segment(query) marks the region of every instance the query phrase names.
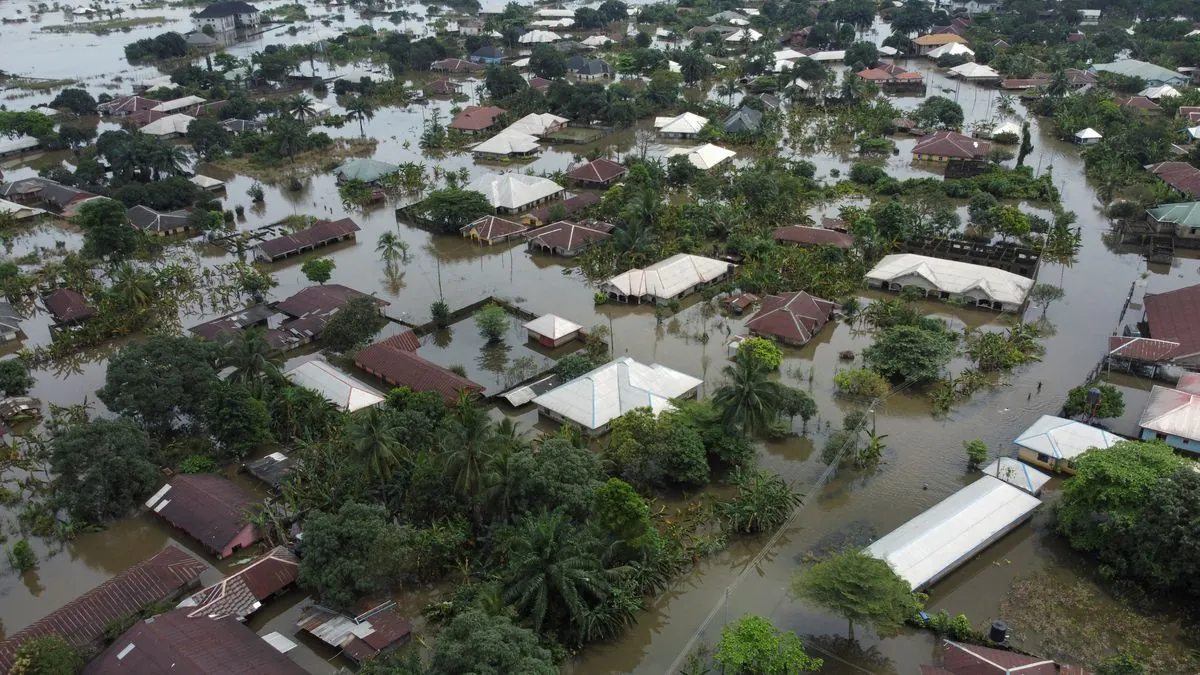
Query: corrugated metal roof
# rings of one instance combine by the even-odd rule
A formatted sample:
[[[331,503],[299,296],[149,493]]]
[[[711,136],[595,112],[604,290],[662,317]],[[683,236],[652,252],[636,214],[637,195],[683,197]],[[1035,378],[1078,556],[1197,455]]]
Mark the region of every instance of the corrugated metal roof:
[[[1152,389],[1148,402],[1138,423],[1141,428],[1189,440],[1200,440],[1200,395],[1156,385]]]
[[[546,314],[524,324],[525,329],[539,335],[555,340],[582,329],[581,325],[553,314]]]
[[[1090,448],[1107,448],[1123,439],[1115,435],[1082,422],[1049,415],[1044,415],[1012,441],[1017,445],[1054,458],[1069,460],[1082,454]]]
[[[1050,480],[1050,476],[1027,465],[1012,457],[1001,457],[982,469],[983,474],[992,476],[1032,494],[1037,495],[1045,484]]]
[[[623,357],[593,370],[534,399],[534,403],[558,414],[588,429],[597,429],[619,416],[640,407],[648,407],[657,412],[671,408],[670,399],[688,395],[697,389],[704,381],[658,364],[644,365],[628,357]]]
[[[287,548],[279,546],[256,559],[247,566],[222,580],[197,592],[179,604],[179,609],[189,609],[188,616],[192,618],[206,617],[212,619],[231,617],[243,620],[261,607],[261,602],[295,582],[299,572],[299,559]]]
[[[939,290],[955,294],[964,294],[977,289],[986,294],[991,300],[1017,306],[1023,303],[1033,283],[1032,279],[994,268],[962,262],[912,254],[888,254],[866,275],[867,279],[885,283],[895,282],[902,283],[904,278],[915,276],[922,278]]]
[[[632,269],[609,279],[602,287],[624,296],[635,297],[649,296],[661,299],[670,299],[691,288],[713,281],[729,271],[729,263],[715,259],[680,253],[642,269]]]
[[[382,403],[385,399],[384,395],[368,385],[355,378],[340,371],[321,359],[315,359],[299,365],[285,372],[285,377],[299,385],[316,391],[343,411],[352,412]]]
[[[246,511],[261,504],[261,500],[225,478],[210,474],[181,474],[175,476],[146,502],[146,506],[161,517],[193,537],[212,552],[217,555],[240,533],[247,523]]]

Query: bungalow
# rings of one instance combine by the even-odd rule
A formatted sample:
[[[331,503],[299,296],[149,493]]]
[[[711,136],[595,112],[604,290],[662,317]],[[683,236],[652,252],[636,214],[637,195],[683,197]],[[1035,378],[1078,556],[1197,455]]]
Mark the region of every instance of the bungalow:
[[[867,286],[898,292],[911,288],[923,296],[944,299],[957,298],[973,306],[1001,311],[1016,312],[1022,308],[1034,280],[1010,272],[981,265],[908,253],[886,255],[866,276]]]
[[[146,501],[146,507],[171,524],[192,537],[219,560],[258,542],[262,535],[249,520],[248,513],[262,505],[261,500],[225,478],[211,474],[177,474]]]
[[[686,112],[674,117],[655,117],[654,126],[660,136],[668,138],[688,139],[693,138],[698,134],[708,122],[708,119],[690,112]]]
[[[491,45],[484,45],[470,54],[468,58],[472,62],[489,65],[501,63],[505,56],[503,51],[496,47]]]
[[[66,288],[59,288],[43,296],[42,300],[45,307],[54,319],[57,325],[68,325],[82,322],[96,315],[96,308],[87,303],[87,299],[79,292]]]
[[[396,174],[399,170],[399,166],[370,158],[352,158],[334,170],[336,181],[340,184],[348,181],[355,180],[370,184],[376,184],[385,177]]]
[[[1189,79],[1187,75],[1150,63],[1134,59],[1126,59],[1108,63],[1092,63],[1088,69],[1095,74],[1106,72],[1141,79],[1148,85],[1185,85],[1189,83]]]
[[[0,300],[0,343],[10,342],[19,338],[21,331],[20,316],[15,309],[8,301]]]
[[[703,381],[659,364],[644,365],[629,357],[621,357],[540,395],[533,399],[541,415],[579,429],[588,436],[602,435],[609,431],[612,420],[637,408],[648,407],[655,413],[674,408],[670,400],[694,398]]]
[[[447,127],[469,135],[474,135],[493,130],[498,126],[499,118],[508,111],[494,106],[468,106],[456,115]]]
[[[412,625],[394,612],[396,601],[391,600],[369,609],[357,615],[341,614],[316,604],[309,607],[295,624],[299,629],[329,645],[356,663],[360,663],[396,648],[411,636]]]
[[[226,1],[209,5],[203,10],[194,15],[196,29],[202,31],[206,27],[210,27],[217,32],[225,32],[234,30],[238,28],[253,28],[259,24],[260,12],[256,7],[240,0]]]
[[[1200,197],[1200,170],[1184,162],[1169,162],[1147,165],[1147,169],[1165,183],[1187,196],[1192,197]]]
[[[601,285],[600,290],[613,299],[623,302],[650,302],[663,303],[686,296],[704,286],[720,282],[732,275],[733,265],[721,260],[680,253],[642,269],[631,269],[609,279]]]
[[[354,220],[349,218],[343,218],[336,221],[320,221],[309,228],[292,234],[261,242],[254,248],[255,258],[263,262],[275,262],[285,258],[346,240],[354,240],[360,228]]]
[[[970,644],[961,644],[945,639],[942,651],[941,665],[920,665],[920,675],[1092,675],[1081,668],[1065,664],[1060,664],[1051,659],[1045,659],[1016,652]]]
[[[431,63],[430,69],[435,72],[460,73],[478,73],[483,71],[487,68],[483,65],[466,60],[455,58],[448,58],[437,61]]]
[[[549,88],[552,83],[552,81],[548,79],[540,77],[531,77],[528,83],[530,87],[543,93],[544,94]]]
[[[416,353],[418,345],[409,334],[400,334],[360,350],[354,357],[354,365],[379,378],[393,387],[405,386],[415,391],[437,393],[448,404],[454,403],[460,397],[460,392],[481,393],[484,387],[423,358]]]
[[[0,185],[0,197],[22,205],[47,205],[65,214],[69,214],[85,202],[99,197],[92,193],[62,184],[49,179],[36,176]]]
[[[45,210],[10,201],[4,199],[0,199],[0,213],[6,214],[15,220],[19,221],[43,215],[47,213]]]
[[[548,113],[531,113],[514,122],[504,129],[505,133],[509,131],[522,133],[539,138],[558,131],[566,127],[569,119]]]
[[[340,411],[352,413],[365,408],[377,406],[386,400],[383,394],[357,379],[335,368],[323,359],[317,358],[301,364],[284,372],[283,376],[294,384],[317,392]]]
[[[213,192],[222,190],[225,186],[225,182],[219,179],[199,174],[195,174],[188,181],[206,191]]]
[[[1146,114],[1162,112],[1162,107],[1147,97],[1138,95],[1140,96],[1116,96],[1113,100],[1119,108],[1130,110]]]
[[[665,155],[668,159],[672,157],[683,156],[694,166],[703,171],[707,171],[732,158],[737,155],[736,151],[730,150],[710,143],[694,148],[673,148]]]
[[[428,84],[427,87],[431,94],[435,96],[452,96],[460,93],[460,85],[447,79],[439,79]]]
[[[745,324],[751,335],[770,338],[791,346],[799,347],[809,342],[824,326],[830,319],[837,305],[833,302],[812,296],[804,291],[767,295],[763,300],[761,309]]]
[[[1078,131],[1074,135],[1075,141],[1078,145],[1085,146],[1098,144],[1104,137],[1093,128],[1089,127]]]
[[[540,227],[546,224],[575,213],[580,210],[599,202],[601,198],[600,194],[596,192],[581,192],[559,202],[544,205],[534,209],[525,214],[521,219],[528,227]]]
[[[198,96],[191,95],[169,100],[151,108],[149,112],[162,113],[168,115],[181,112],[185,109],[201,104],[205,103],[206,99]]]
[[[743,105],[728,116],[722,124],[722,128],[725,133],[738,134],[755,134],[759,132],[763,118],[763,113],[755,109]]]
[[[141,111],[148,111],[160,105],[162,101],[152,99],[136,95],[127,95],[98,105],[97,110],[101,115],[124,116]]]
[[[564,190],[561,186],[546,178],[515,173],[485,174],[478,177],[466,187],[466,189],[483,193],[497,213],[519,213],[562,196]]]
[[[12,157],[34,152],[41,149],[41,143],[38,139],[28,136],[22,136],[17,138],[0,137],[0,158]]]
[[[596,187],[601,188],[608,187],[625,176],[628,172],[627,167],[607,159],[600,158],[592,161],[575,168],[567,172],[568,179],[583,187]]]
[[[209,566],[172,544],[133,566],[118,573],[110,579],[0,642],[0,672],[9,672],[15,662],[17,649],[28,640],[58,636],[76,649],[86,649],[100,643],[111,625],[143,610],[147,606],[176,599],[185,591],[198,585],[201,576]]]
[[[190,219],[192,214],[188,208],[165,213],[156,211],[145,206],[139,205],[127,210],[126,214],[131,224],[141,232],[155,236],[164,236],[184,233],[191,229]]]
[[[575,75],[579,80],[590,80],[612,78],[614,71],[611,65],[604,61],[599,59],[585,59],[579,56],[575,56],[567,59],[567,70]]]
[[[232,617],[238,621],[243,621],[261,607],[263,602],[280,593],[297,581],[299,569],[299,558],[286,547],[277,546],[224,579],[197,592],[180,603],[177,609],[187,609],[186,615],[190,618],[203,618],[218,620]]]
[[[265,304],[258,304],[194,326],[189,329],[191,333],[207,340],[218,340],[227,335],[231,335],[250,328],[265,328],[270,318],[276,316],[277,312]]]
[[[1108,448],[1122,439],[1102,429],[1077,421],[1049,415],[1042,415],[1037,421],[1012,441],[1019,447],[1017,455],[1019,459],[1031,465],[1051,471],[1075,474],[1073,460],[1091,448]]]
[[[998,82],[1001,77],[999,72],[989,66],[972,62],[967,62],[951,68],[947,74],[948,77],[957,77],[964,80],[975,82],[983,82],[987,81]]]
[[[381,316],[390,302],[377,298],[339,284],[325,284],[308,287],[281,301],[274,303],[273,308],[288,317],[278,328],[268,330],[267,335],[268,342],[278,349],[290,349],[320,339],[325,327],[334,314],[351,301],[360,298],[371,298],[379,309]]]
[[[537,342],[546,348],[555,348],[581,337],[582,326],[578,324],[553,314],[546,314],[524,324],[529,340]]]
[[[917,48],[917,55],[928,55],[928,53],[938,47],[952,43],[967,44],[967,40],[961,36],[951,33],[933,33],[919,36],[913,40]]]
[[[471,146],[470,151],[479,159],[505,160],[520,159],[526,159],[534,157],[540,152],[540,145],[537,137],[522,132],[505,129],[491,138]]]
[[[558,221],[525,233],[529,252],[542,252],[567,257],[573,257],[595,244],[602,242],[610,237],[611,226],[599,223],[585,224],[567,221]]]
[[[1175,388],[1153,386],[1149,399],[1138,423],[1140,440],[1160,440],[1177,449],[1200,454],[1200,373],[1186,373],[1178,381]]]
[[[460,229],[463,238],[468,238],[490,244],[507,241],[521,235],[526,230],[523,224],[503,219],[493,215],[489,215],[480,218]]]
[[[141,133],[163,139],[181,138],[186,135],[188,127],[195,118],[182,114],[172,114],[160,118],[141,127]]]
[[[1200,242],[1200,202],[1186,202],[1161,205],[1146,211],[1150,226],[1156,234],[1168,234],[1176,238]]]
[[[787,226],[778,228],[774,231],[773,238],[779,244],[793,244],[801,246],[814,246],[829,245],[844,249],[851,249],[854,244],[854,239],[849,234],[826,228],[803,226]]]
[[[1160,341],[1175,343],[1175,347],[1163,355],[1161,359],[1190,370],[1200,369],[1200,321],[1194,320],[1200,311],[1200,284],[1165,292],[1145,295],[1143,299],[1145,310],[1142,319],[1147,337]]]
[[[971,138],[955,131],[944,130],[922,137],[914,146],[912,152],[914,160],[921,161],[947,162],[952,161],[980,161],[990,152],[990,142]]]

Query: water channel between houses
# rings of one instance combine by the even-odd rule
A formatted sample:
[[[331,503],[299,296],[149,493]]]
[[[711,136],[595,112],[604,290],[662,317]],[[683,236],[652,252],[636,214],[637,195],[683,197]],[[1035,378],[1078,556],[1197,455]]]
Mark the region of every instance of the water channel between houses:
[[[1042,362],[1004,378],[1005,386],[980,392],[941,420],[930,416],[925,398],[911,391],[893,395],[876,411],[878,430],[888,435],[884,464],[870,476],[843,474],[815,492],[807,489],[824,469],[819,450],[828,425],[838,426],[847,404],[830,396],[840,350],[865,348],[871,339],[835,322],[803,349],[787,349],[782,379],[810,391],[821,409],[805,436],[767,445],[760,451],[763,467],[782,473],[806,494],[806,506],[760,559],[766,538],[732,542],[728,550],[704,562],[656,600],[620,640],[587,649],[567,667],[578,675],[665,673],[697,633],[711,644],[725,619],[758,612],[803,635],[844,635],[844,621],[790,601],[786,591],[790,574],[809,551],[835,538],[881,536],[975,478],[966,472],[962,440],[979,437],[996,453],[1010,454],[1012,438],[1043,413],[1056,414],[1067,392],[1097,365],[1131,283],[1146,273],[1151,293],[1200,282],[1194,257],[1149,270],[1139,254],[1114,252],[1101,238],[1108,229],[1075,148],[1054,141],[1043,122],[1034,120],[1034,152],[1026,162],[1040,172],[1052,169],[1067,209],[1077,212],[1084,241],[1076,265],[1042,267],[1041,279],[1062,283],[1067,296],[1047,313],[1053,326]],[[727,335],[739,332],[741,321],[708,314],[691,300],[680,314],[657,323],[651,306],[592,305],[592,289],[560,259],[530,255],[520,246],[481,246],[453,236],[436,236],[397,222],[390,207],[347,213],[328,174],[310,177],[298,193],[267,186],[265,206],[254,208],[245,193],[251,178],[214,174],[229,181],[224,205],[248,207],[240,229],[250,229],[292,214],[355,218],[362,227],[357,243],[321,250],[338,264],[331,280],[390,300],[389,316],[417,323],[427,320],[429,304],[443,293],[452,308],[495,294],[536,312],[554,312],[586,326],[611,326],[613,353],[662,364],[705,379],[704,395],[720,383]],[[144,513],[67,543],[53,554],[39,543],[40,568],[27,575],[0,575],[0,625],[9,635],[157,550],[177,535]],[[1047,530],[1044,512],[934,587],[928,607],[966,614],[978,625],[999,615],[1000,604],[1016,578],[1033,573],[1066,580],[1084,571]],[[158,74],[126,67],[120,48],[132,40],[158,34],[163,26],[105,36],[40,34],[36,23],[5,27],[6,70],[43,77],[81,76],[92,90],[119,74],[128,82]],[[433,101],[424,106],[382,109],[365,126],[366,135],[380,140],[375,158],[391,162],[422,161],[447,169],[468,168],[473,176],[496,169],[475,165],[466,153],[427,160],[416,145],[423,121],[435,106],[449,119],[450,102]],[[874,653],[827,659],[825,673],[910,672],[931,658],[934,639],[915,631],[881,642],[859,630],[860,644]],[[87,401],[103,412],[93,393],[102,385],[108,349],[98,349],[74,361],[38,372],[33,396],[62,405]],[[934,92],[958,98],[970,123],[993,116],[998,92],[944,79],[926,60],[903,64],[924,72]],[[250,619],[254,630],[291,635],[306,594],[295,589]],[[400,280],[388,280],[373,248],[377,236],[394,230],[410,245],[412,254]],[[80,245],[78,233],[44,227],[14,241],[14,256],[61,241],[72,250]],[[1011,318],[929,303],[922,307],[958,326],[1005,325]],[[333,671],[332,653],[302,637],[293,657],[314,674]],[[555,147],[520,169],[563,170],[590,146]],[[296,258],[270,267],[280,284],[272,295],[280,299],[307,285]],[[931,174],[908,164],[912,140],[898,139],[899,155],[885,160],[888,173],[898,177]],[[829,179],[832,168],[845,173],[854,158],[823,153],[802,157],[816,163],[818,178]],[[28,346],[49,342],[47,319],[43,313],[23,321]],[[62,157],[48,156],[25,163],[5,162],[5,179],[19,179]],[[230,49],[240,57],[275,41],[312,41],[303,30],[297,37],[280,33]],[[431,591],[399,594],[400,611],[416,619]],[[188,21],[183,9],[129,11],[126,16],[163,15],[176,30]],[[227,253],[199,243],[189,244],[205,266],[229,261]],[[632,131],[599,140],[622,155],[633,150]],[[47,93],[3,101],[13,110],[50,99]],[[502,408],[495,413],[515,416],[525,425],[537,425],[536,413]],[[1039,637],[1015,625],[1022,643],[1036,650]],[[329,133],[347,138],[358,135],[356,123]],[[921,99],[899,98],[898,107],[914,108]],[[1141,400],[1127,393],[1127,406],[1140,410]],[[189,315],[182,322],[188,327],[207,317]],[[15,5],[4,3],[0,15],[9,16]],[[59,23],[58,16],[44,15],[43,24]],[[660,157],[668,147],[654,146],[650,153]],[[185,539],[176,542],[194,552],[197,548]],[[813,214],[837,210],[829,204]],[[228,573],[230,560],[216,566]]]

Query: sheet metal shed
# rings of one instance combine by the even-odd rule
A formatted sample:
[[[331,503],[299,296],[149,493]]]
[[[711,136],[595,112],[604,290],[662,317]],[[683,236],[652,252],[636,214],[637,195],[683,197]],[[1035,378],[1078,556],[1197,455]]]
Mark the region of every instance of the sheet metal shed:
[[[1107,448],[1123,439],[1113,434],[1081,422],[1048,415],[1044,415],[1014,440],[1015,444],[1026,449],[1061,460],[1069,460],[1092,448]]]
[[[382,394],[365,383],[338,370],[323,360],[318,359],[303,363],[285,372],[285,376],[294,383],[316,391],[343,411],[354,412],[360,409],[377,405],[386,399]]]
[[[1000,457],[981,470],[983,474],[997,478],[1034,495],[1039,494],[1044,485],[1051,480],[1050,476],[1012,457]]]
[[[1042,501],[1027,492],[991,476],[983,476],[867,547],[866,552],[889,563],[895,572],[916,590],[928,587],[1030,517]]]

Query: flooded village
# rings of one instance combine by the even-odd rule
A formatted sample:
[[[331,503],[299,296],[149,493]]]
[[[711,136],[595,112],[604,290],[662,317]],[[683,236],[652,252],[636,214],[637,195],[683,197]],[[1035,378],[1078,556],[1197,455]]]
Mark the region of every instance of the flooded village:
[[[0,472],[0,672],[9,673],[638,673],[1200,673],[1195,635],[1200,381],[1200,238],[1200,15],[1185,3],[870,2],[865,0],[647,3],[145,2],[133,5],[0,3],[0,412],[6,448]]]

